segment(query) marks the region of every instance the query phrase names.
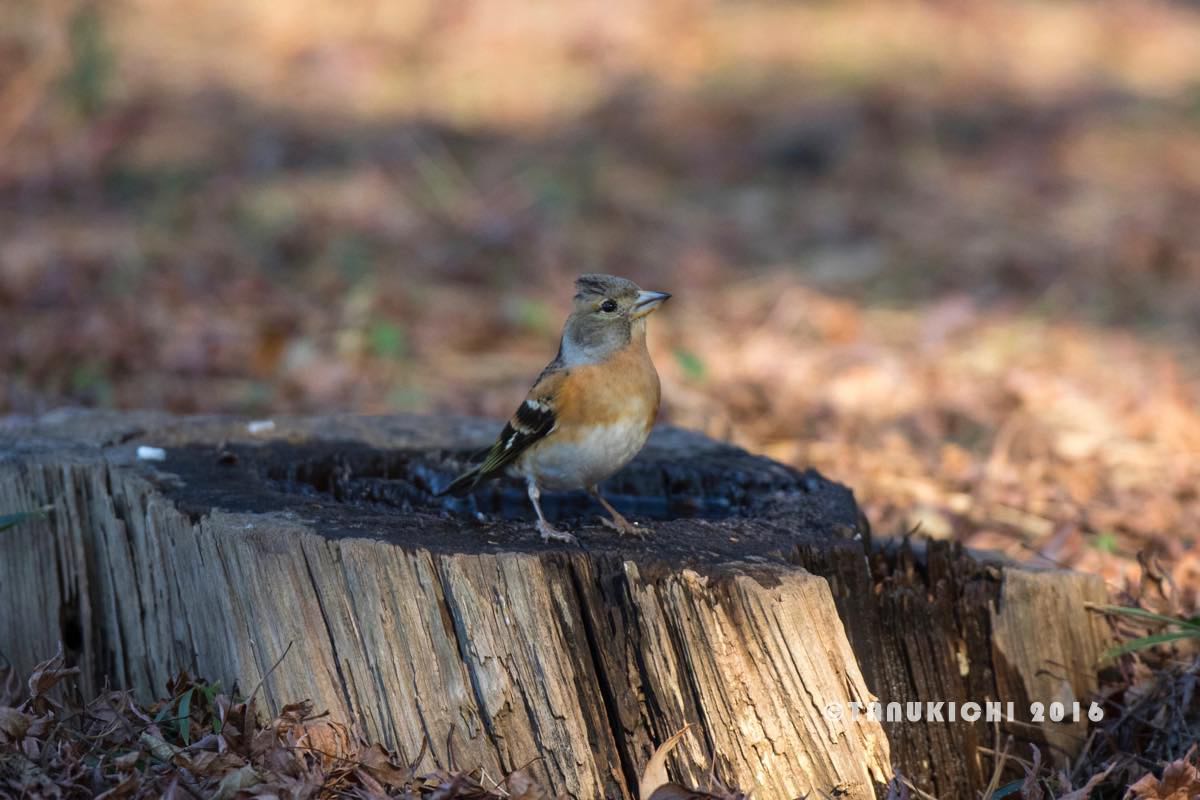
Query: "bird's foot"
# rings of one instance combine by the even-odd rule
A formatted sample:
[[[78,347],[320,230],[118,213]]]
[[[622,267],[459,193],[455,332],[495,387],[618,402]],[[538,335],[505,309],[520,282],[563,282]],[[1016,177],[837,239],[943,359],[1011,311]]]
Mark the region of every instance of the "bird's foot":
[[[629,536],[637,538],[641,538],[652,533],[652,529],[629,521],[624,516],[614,512],[612,518],[604,517],[600,518],[601,523],[607,527],[616,531],[622,536]]]
[[[556,541],[574,545],[578,544],[577,538],[572,534],[558,530],[544,520],[539,520],[537,527],[543,541],[547,542]]]

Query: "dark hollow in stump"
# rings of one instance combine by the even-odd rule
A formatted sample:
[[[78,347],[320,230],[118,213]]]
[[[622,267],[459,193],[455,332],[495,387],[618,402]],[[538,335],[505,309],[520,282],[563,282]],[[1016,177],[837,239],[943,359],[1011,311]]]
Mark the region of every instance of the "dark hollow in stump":
[[[703,785],[714,757],[718,774],[764,800],[814,796],[874,797],[895,766],[920,788],[942,797],[974,796],[992,769],[979,747],[993,740],[988,722],[885,722],[829,716],[825,708],[873,701],[1012,701],[1025,722],[1031,701],[1087,704],[1108,633],[1084,605],[1105,600],[1099,579],[1060,571],[1035,571],[979,559],[948,545],[876,547],[849,491],[812,471],[801,472],[683,430],[659,429],[643,453],[603,488],[618,509],[654,530],[644,540],[622,538],[596,522],[601,511],[583,494],[547,495],[547,513],[580,536],[580,549],[540,542],[520,483],[490,483],[466,499],[433,495],[496,433],[497,425],[473,420],[408,417],[279,419],[268,432],[251,433],[244,420],[65,411],[0,429],[0,513],[50,505],[50,515],[0,535],[0,652],[23,671],[61,646],[81,669],[83,693],[111,684],[150,694],[181,668],[249,690],[261,682],[271,708],[305,697],[412,760],[428,742],[427,765],[478,767],[496,779],[525,764],[553,790],[578,798],[631,798],[654,746],[688,723],[696,726],[672,758],[682,782]],[[1077,724],[1005,724],[1000,730],[1067,754],[1081,745],[1087,718]],[[163,461],[137,460],[140,445],[164,448]]]

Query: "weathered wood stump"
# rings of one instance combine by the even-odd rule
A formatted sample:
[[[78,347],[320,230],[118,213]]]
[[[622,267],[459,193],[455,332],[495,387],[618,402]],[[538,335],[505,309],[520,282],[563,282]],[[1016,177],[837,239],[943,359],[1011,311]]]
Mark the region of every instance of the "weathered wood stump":
[[[1105,599],[1098,579],[1062,572],[1034,572],[979,560],[949,546],[875,548],[850,492],[811,471],[803,473],[685,431],[658,429],[644,452],[604,488],[619,509],[655,529],[645,540],[622,539],[600,525],[586,495],[549,496],[546,511],[576,527],[582,548],[543,544],[533,530],[522,486],[495,482],[465,500],[432,496],[498,428],[480,421],[408,417],[287,419],[256,435],[239,420],[66,411],[0,430],[0,512],[51,506],[49,518],[0,534],[0,652],[23,671],[61,646],[81,669],[84,693],[108,683],[150,693],[181,667],[247,691],[262,681],[270,705],[306,698],[412,759],[428,742],[430,760],[480,767],[495,778],[526,764],[552,788],[578,798],[630,798],[653,747],[689,722],[697,731],[675,752],[674,767],[682,781],[701,784],[715,756],[718,773],[767,800],[812,796],[873,797],[896,764],[915,784],[941,797],[971,797],[990,769],[977,749],[993,736],[986,722],[888,722],[828,717],[826,705],[872,701],[1015,701],[1086,700],[1107,635],[1083,604]],[[1005,727],[1018,737],[1070,751],[1085,725],[1015,725]],[[138,461],[139,444],[165,448],[165,461]]]

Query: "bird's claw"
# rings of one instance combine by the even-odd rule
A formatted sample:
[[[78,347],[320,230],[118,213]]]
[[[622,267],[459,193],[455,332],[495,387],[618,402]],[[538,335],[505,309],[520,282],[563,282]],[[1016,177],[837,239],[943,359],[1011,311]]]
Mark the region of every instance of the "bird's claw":
[[[632,523],[623,517],[611,518],[601,516],[600,520],[602,524],[611,529],[616,531],[622,536],[627,536],[637,538],[642,538],[651,533],[651,529],[640,526],[636,523]]]
[[[556,541],[572,545],[577,545],[578,541],[576,537],[569,533],[558,530],[548,523],[543,521],[539,521],[537,528],[544,542]]]

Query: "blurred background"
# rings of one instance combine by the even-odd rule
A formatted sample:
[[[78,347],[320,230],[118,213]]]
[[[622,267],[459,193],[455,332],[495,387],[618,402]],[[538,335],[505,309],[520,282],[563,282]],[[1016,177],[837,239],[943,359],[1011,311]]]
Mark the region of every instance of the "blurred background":
[[[248,414],[325,411],[466,413],[505,418],[553,352],[577,273],[612,271],[676,296],[651,322],[650,344],[664,381],[664,418],[797,465],[812,465],[853,487],[880,535],[910,531],[1102,573],[1118,591],[1174,581],[1169,604],[1190,608],[1200,583],[1200,159],[1200,5],[1181,2],[730,2],[679,0],[499,4],[466,0],[250,2],[243,0],[4,0],[0,15],[0,416],[26,416],[64,405]]]

